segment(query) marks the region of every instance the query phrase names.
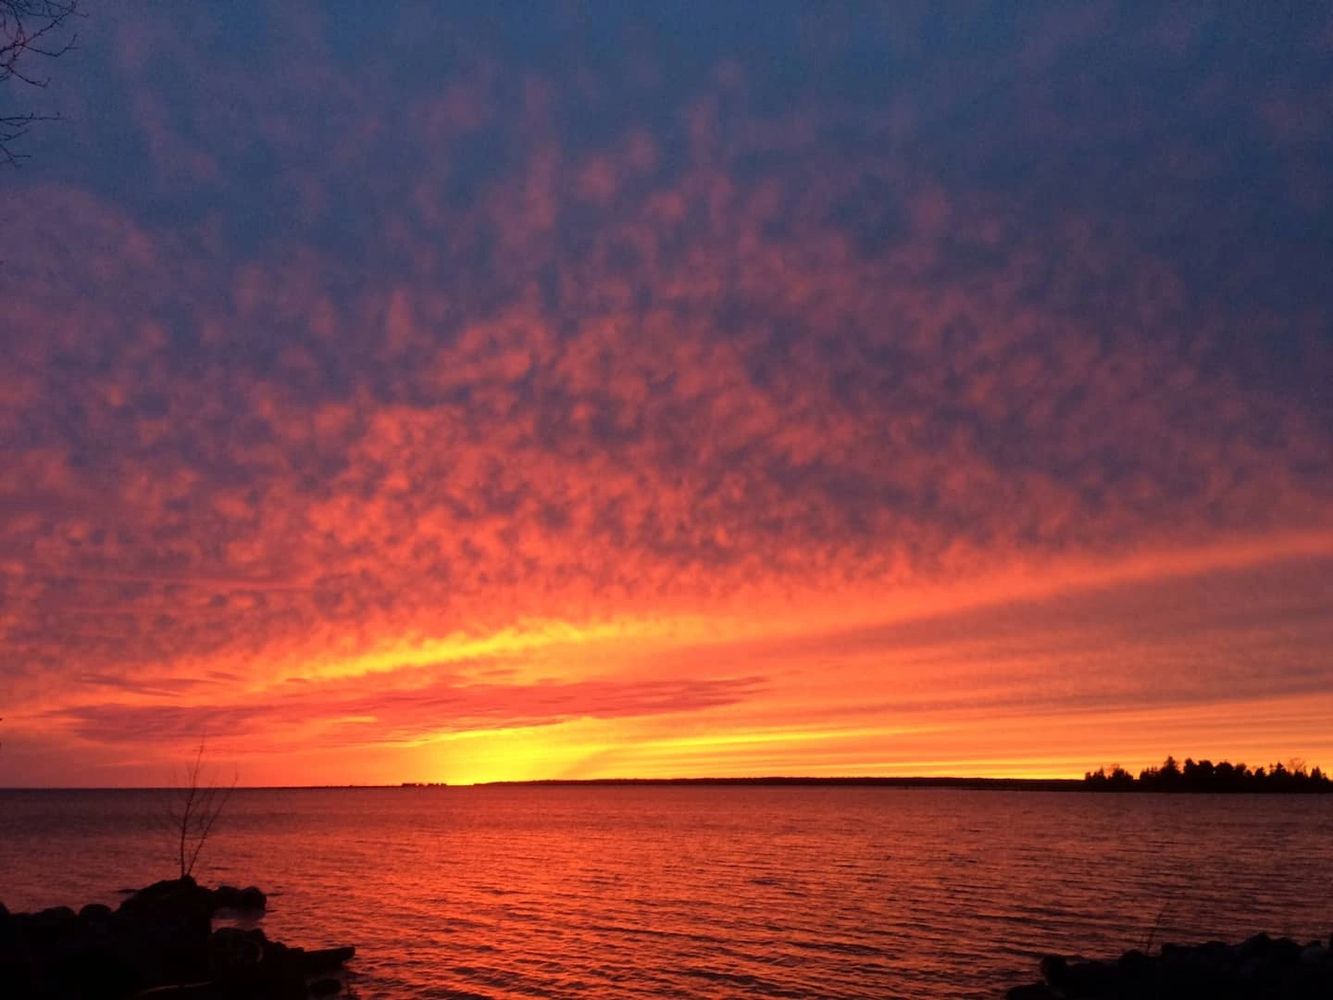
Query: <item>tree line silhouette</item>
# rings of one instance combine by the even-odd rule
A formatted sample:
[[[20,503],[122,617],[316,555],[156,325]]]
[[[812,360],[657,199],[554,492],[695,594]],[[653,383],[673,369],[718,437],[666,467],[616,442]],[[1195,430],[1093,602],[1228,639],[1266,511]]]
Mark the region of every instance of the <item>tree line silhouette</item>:
[[[1252,770],[1242,763],[1185,760],[1183,766],[1169,755],[1160,767],[1149,767],[1141,770],[1137,777],[1118,765],[1084,773],[1084,786],[1090,790],[1107,791],[1219,792],[1333,792],[1333,781],[1317,766],[1307,770],[1305,761],[1297,759],[1258,767]]]

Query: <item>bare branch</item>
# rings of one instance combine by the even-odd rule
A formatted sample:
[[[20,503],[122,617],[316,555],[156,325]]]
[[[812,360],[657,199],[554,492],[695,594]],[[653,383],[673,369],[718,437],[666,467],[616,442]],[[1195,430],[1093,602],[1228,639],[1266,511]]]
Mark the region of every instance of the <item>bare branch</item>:
[[[184,783],[173,790],[173,795],[169,810],[169,818],[175,842],[180,878],[192,875],[198,859],[233,791],[237,780],[234,775],[230,786],[220,786],[204,779],[203,764],[206,744],[201,740],[195,756],[186,769]]]
[[[83,16],[79,10],[80,0],[0,0],[0,84],[15,80],[36,88],[45,88],[49,79],[31,74],[20,62],[26,57],[57,58],[74,49],[78,35],[68,31],[70,18]],[[59,115],[34,113],[10,113],[0,113],[0,163],[16,166],[24,156],[13,151],[12,144],[25,135],[34,122],[58,119]]]

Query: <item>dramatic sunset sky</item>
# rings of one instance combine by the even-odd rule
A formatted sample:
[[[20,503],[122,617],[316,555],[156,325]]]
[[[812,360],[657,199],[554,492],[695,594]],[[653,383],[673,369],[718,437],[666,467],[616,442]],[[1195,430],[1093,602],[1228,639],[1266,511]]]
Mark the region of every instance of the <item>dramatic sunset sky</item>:
[[[1333,20],[1327,4],[881,5],[758,1],[746,4],[89,5],[75,51],[42,65],[47,91],[4,85],[4,106],[61,113],[23,139],[24,164],[0,177],[0,786],[162,784],[198,742],[244,785],[613,776],[944,774],[1076,775],[1105,763],[1140,767],[1170,752],[1259,763],[1294,756],[1333,766]]]

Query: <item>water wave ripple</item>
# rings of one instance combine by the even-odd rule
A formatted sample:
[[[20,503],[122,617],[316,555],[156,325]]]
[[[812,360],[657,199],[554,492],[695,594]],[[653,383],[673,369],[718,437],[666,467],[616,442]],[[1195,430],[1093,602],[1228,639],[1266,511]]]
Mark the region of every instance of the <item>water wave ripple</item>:
[[[1160,918],[1157,941],[1233,938],[1261,930],[1310,938],[1333,930],[1333,798],[1111,795],[840,787],[496,787],[429,789],[239,790],[202,862],[201,879],[259,885],[273,893],[264,927],[271,936],[308,946],[355,943],[352,988],[362,998],[641,997],[917,998],[998,996],[1005,986],[1031,978],[1034,960],[1048,951],[1105,956],[1144,942]],[[0,792],[0,897],[11,909],[117,900],[116,891],[170,874],[172,847],[162,823],[164,792]]]

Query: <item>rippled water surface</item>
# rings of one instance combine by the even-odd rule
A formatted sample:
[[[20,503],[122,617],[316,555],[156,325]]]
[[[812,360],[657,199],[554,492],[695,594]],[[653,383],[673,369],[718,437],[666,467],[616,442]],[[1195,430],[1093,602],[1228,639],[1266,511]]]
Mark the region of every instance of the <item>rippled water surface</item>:
[[[271,936],[308,946],[355,943],[353,988],[360,997],[894,997],[993,996],[1033,975],[1034,959],[1049,950],[1105,956],[1142,943],[1161,916],[1157,940],[1244,936],[1261,929],[1304,937],[1329,934],[1333,920],[1333,797],[1174,796],[828,787],[495,787],[488,788],[237,791],[200,864],[202,881],[257,884],[275,894],[263,925]],[[137,792],[0,792],[0,898],[12,909],[117,900],[116,890],[171,874],[172,846],[162,823],[165,793]]]

